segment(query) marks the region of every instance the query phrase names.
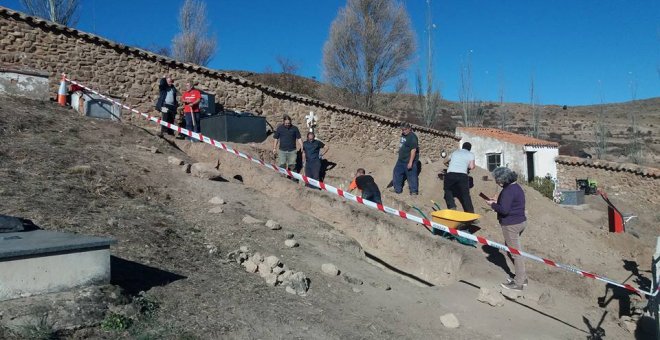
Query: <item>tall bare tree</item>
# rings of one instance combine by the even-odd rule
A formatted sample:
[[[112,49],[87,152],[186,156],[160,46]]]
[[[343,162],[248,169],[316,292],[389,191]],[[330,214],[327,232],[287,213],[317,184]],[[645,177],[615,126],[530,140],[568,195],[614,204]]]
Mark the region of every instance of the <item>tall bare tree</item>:
[[[539,104],[538,96],[536,91],[534,74],[532,73],[530,80],[530,109],[532,121],[531,134],[533,137],[538,138],[540,133],[539,128],[541,111],[538,104]]]
[[[504,103],[505,93],[505,85],[504,78],[501,74],[500,77],[498,92],[499,101],[500,125],[500,129],[506,131],[508,128],[508,109]]]
[[[598,159],[602,159],[605,155],[607,151],[607,147],[608,143],[607,134],[608,133],[606,124],[605,113],[605,108],[602,89],[602,83],[599,79],[599,94],[600,104],[598,110],[596,123],[595,128],[595,133],[596,155]]]
[[[348,95],[354,107],[373,112],[377,104],[375,97],[390,85],[400,87],[402,77],[410,64],[415,48],[415,40],[408,13],[402,4],[395,0],[348,0],[346,6],[341,9],[331,26],[329,36],[324,46],[323,56],[324,76],[330,84],[342,88]]]
[[[77,11],[79,4],[79,0],[21,0],[21,4],[25,7],[26,11],[29,15],[40,17],[62,25],[75,25],[77,20]]]
[[[469,50],[466,59],[462,61],[459,74],[460,78],[459,89],[459,100],[461,107],[463,118],[463,122],[464,126],[478,126],[482,125],[485,115],[485,108],[483,102],[476,99],[473,88],[472,67],[472,62],[471,58],[472,50]]]
[[[421,72],[418,70],[416,77],[416,82],[417,100],[419,108],[419,115],[423,125],[428,127],[432,127],[440,114],[441,95],[439,90],[434,90],[433,63],[433,31],[435,27],[432,19],[431,0],[426,0],[427,6],[426,20],[427,46],[426,84],[426,90],[423,88]]]
[[[208,24],[206,14],[206,3],[201,0],[186,0],[180,10],[178,19],[180,32],[174,38],[172,42],[172,54],[174,58],[180,61],[206,66],[216,51],[217,41],[216,37],[208,32]]]
[[[637,80],[632,75],[629,85],[631,95],[631,99],[629,113],[630,125],[628,129],[629,135],[628,156],[631,162],[638,164],[642,163],[642,146],[640,139],[638,124],[637,99]]]

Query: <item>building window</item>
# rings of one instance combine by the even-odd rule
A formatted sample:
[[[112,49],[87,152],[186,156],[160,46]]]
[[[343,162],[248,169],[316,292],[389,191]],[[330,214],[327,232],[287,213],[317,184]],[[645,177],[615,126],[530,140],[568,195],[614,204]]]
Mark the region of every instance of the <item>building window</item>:
[[[492,171],[496,168],[501,166],[501,154],[497,153],[499,154],[488,154],[486,155],[487,159],[487,165],[488,171]]]

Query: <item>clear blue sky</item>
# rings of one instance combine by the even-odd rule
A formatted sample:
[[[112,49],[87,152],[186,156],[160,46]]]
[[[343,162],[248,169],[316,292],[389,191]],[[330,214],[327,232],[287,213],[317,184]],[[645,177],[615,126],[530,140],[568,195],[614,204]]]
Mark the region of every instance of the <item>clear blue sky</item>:
[[[450,100],[457,100],[460,63],[471,49],[475,92],[481,100],[498,100],[499,83],[504,82],[506,102],[529,102],[529,83],[532,72],[541,104],[589,104],[599,102],[599,80],[605,103],[631,100],[630,81],[637,82],[637,99],[660,96],[660,0],[433,0],[435,59],[435,73],[444,97]],[[220,48],[208,67],[225,70],[247,70],[260,72],[269,67],[277,71],[276,56],[280,55],[301,63],[300,75],[322,79],[322,47],[328,35],[329,27],[345,0],[208,0],[208,7],[211,30],[217,34]],[[145,46],[156,45],[168,47],[177,30],[177,12],[183,0],[115,0],[82,0],[77,28],[129,45]],[[426,0],[404,0],[416,31],[420,48],[410,74],[410,90],[412,90],[414,71],[424,63]],[[22,11],[19,0],[0,0],[0,5]]]

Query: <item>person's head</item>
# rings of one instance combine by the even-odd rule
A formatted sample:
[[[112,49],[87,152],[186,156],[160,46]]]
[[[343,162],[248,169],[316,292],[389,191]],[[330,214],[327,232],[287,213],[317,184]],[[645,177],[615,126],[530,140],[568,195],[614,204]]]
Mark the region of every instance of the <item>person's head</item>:
[[[308,141],[312,141],[315,139],[315,135],[314,132],[308,132],[307,135],[307,139]]]
[[[186,88],[188,91],[194,89],[194,86],[195,84],[193,80],[188,80],[186,83]]]
[[[405,122],[401,124],[401,130],[403,135],[407,135],[412,131],[412,127],[410,123]]]
[[[173,78],[171,76],[167,76],[166,79],[167,84],[171,86],[172,84],[173,86]]]
[[[470,151],[472,146],[471,143],[467,142],[465,142],[464,144],[463,142],[462,149],[468,150],[466,151]]]
[[[356,175],[355,175],[356,177],[361,176],[366,174],[365,169],[361,168],[358,168],[356,171]]]
[[[493,170],[492,174],[497,184],[502,186],[506,186],[517,181],[518,176],[517,173],[506,167],[498,167]]]
[[[283,118],[283,125],[286,127],[290,127],[292,125],[291,121],[291,117],[287,115],[284,115]]]

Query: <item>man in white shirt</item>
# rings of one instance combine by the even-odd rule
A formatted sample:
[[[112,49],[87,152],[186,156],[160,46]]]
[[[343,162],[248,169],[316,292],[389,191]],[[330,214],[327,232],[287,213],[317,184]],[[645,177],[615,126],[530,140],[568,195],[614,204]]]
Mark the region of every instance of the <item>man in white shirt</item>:
[[[448,209],[456,209],[456,204],[453,197],[457,197],[465,212],[474,213],[474,209],[469,192],[469,182],[468,171],[475,168],[475,157],[471,151],[471,143],[464,142],[461,149],[455,151],[451,154],[450,159],[445,164],[449,163],[447,173],[444,178],[444,198],[447,205]]]

